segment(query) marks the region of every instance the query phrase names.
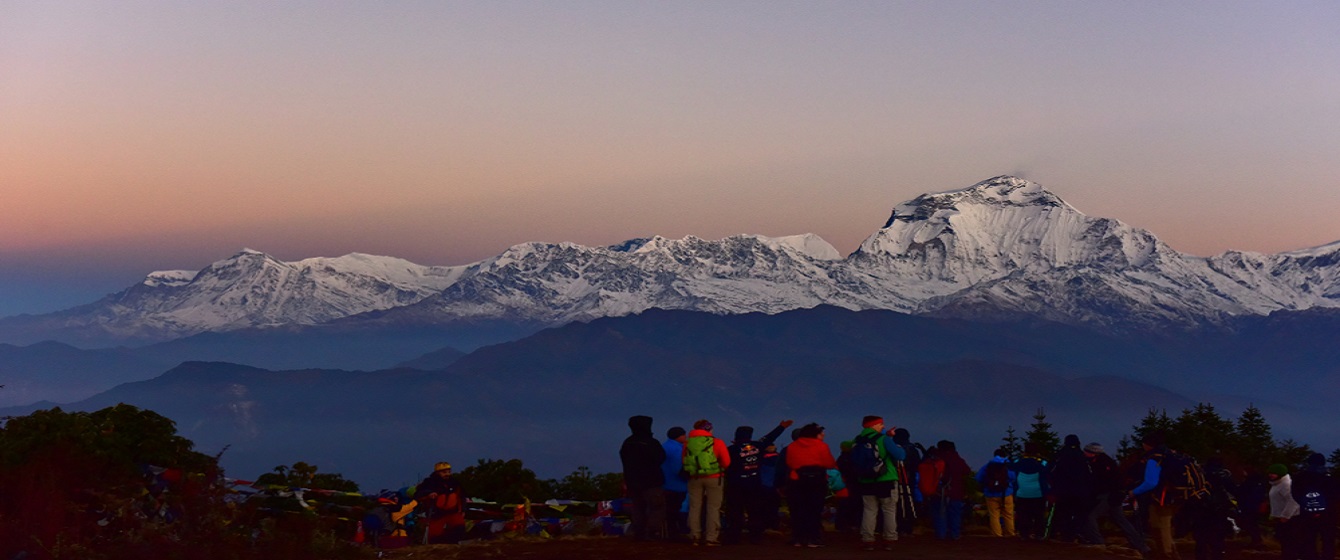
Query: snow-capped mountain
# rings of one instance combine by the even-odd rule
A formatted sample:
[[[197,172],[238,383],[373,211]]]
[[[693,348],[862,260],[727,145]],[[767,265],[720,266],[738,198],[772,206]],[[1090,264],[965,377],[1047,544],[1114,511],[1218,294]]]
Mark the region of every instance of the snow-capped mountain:
[[[65,339],[97,340],[103,338],[143,341],[163,340],[209,331],[224,331],[244,328],[318,324],[355,314],[407,305],[437,293],[454,282],[466,268],[422,266],[397,258],[355,254],[334,258],[313,258],[286,263],[258,251],[245,249],[231,257],[212,264],[201,271],[158,271],[149,274],[143,282],[94,303],[49,315],[11,318],[5,321],[29,319],[29,324],[47,332],[66,333]]]
[[[722,314],[781,311],[827,304],[852,309],[887,309],[911,313],[983,318],[1028,316],[1117,330],[1195,326],[1221,323],[1230,317],[1318,307],[1340,307],[1340,243],[1274,255],[1232,252],[1209,258],[1180,254],[1148,232],[1113,219],[1088,217],[1036,183],[1003,175],[960,190],[925,195],[898,205],[887,222],[847,257],[813,234],[774,238],[744,234],[719,240],[648,238],[606,247],[590,247],[567,243],[525,243],[478,263],[453,267],[428,267],[393,258],[356,255],[285,263],[249,249],[198,272],[168,271],[151,273],[142,284],[93,304],[28,320],[28,327],[97,329],[129,339],[164,339],[202,332],[243,328],[320,324],[338,320],[344,325],[429,324],[479,320],[502,320],[555,325],[577,320],[632,314],[653,308],[696,310]]]

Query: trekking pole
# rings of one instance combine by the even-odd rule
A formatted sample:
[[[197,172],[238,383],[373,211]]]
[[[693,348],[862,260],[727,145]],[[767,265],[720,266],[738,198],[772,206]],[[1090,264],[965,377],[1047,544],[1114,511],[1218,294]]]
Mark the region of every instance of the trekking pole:
[[[1046,540],[1050,537],[1054,515],[1056,507],[1055,504],[1049,504],[1042,540]]]
[[[430,544],[431,520],[435,511],[435,504],[430,503],[424,518],[424,535],[422,544],[426,545]]]

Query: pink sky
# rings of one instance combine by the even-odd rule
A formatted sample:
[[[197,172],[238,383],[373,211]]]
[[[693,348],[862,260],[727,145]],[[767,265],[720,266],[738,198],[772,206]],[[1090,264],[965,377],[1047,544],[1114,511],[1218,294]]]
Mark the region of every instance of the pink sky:
[[[54,310],[121,289],[152,269],[197,269],[248,246],[289,260],[358,252],[399,256],[424,264],[462,264],[529,240],[603,245],[643,236],[817,233],[846,253],[883,223],[891,206],[925,192],[957,189],[998,174],[1018,174],[1038,182],[1090,215],[1116,218],[1150,230],[1179,250],[1204,256],[1230,249],[1276,252],[1340,240],[1340,4],[1333,2],[1225,2],[1208,5],[1143,2],[965,2],[797,3],[775,2],[402,2],[18,2],[0,2],[0,315]]]

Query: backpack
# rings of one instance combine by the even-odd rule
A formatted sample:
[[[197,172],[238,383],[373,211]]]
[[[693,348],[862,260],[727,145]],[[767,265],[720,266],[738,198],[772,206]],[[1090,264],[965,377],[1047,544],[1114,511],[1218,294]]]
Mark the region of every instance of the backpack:
[[[684,458],[684,468],[690,476],[701,476],[718,474],[722,472],[720,462],[715,453],[715,438],[711,436],[696,436],[688,439],[686,446],[687,452]]]
[[[1315,477],[1307,477],[1304,487],[1301,494],[1302,498],[1298,502],[1301,512],[1308,514],[1320,514],[1326,512],[1328,507],[1327,499],[1321,488],[1322,479],[1319,475]],[[1299,480],[1295,479],[1293,484],[1298,485]]]
[[[1005,463],[992,461],[985,468],[983,488],[984,492],[999,493],[1004,494],[1009,486],[1009,476],[1008,467]]]
[[[1174,451],[1168,451],[1160,463],[1160,471],[1159,484],[1163,488],[1160,498],[1160,505],[1166,505],[1187,502],[1202,499],[1209,496],[1209,486],[1205,473],[1199,464],[1190,456]]]
[[[853,472],[859,480],[873,480],[882,477],[887,471],[887,465],[880,447],[880,433],[872,436],[857,437],[854,441],[849,455]]]

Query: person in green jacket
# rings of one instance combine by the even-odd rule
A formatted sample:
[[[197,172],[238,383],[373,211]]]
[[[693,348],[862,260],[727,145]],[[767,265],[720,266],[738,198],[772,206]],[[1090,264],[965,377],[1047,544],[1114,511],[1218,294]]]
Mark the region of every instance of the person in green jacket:
[[[897,526],[898,490],[899,479],[897,464],[905,458],[905,450],[891,438],[892,428],[886,433],[883,417],[870,415],[863,418],[861,433],[853,439],[852,466],[857,478],[856,493],[861,496],[863,509],[860,532],[863,546],[866,550],[875,550],[877,543],[876,527],[878,515],[883,514],[883,527],[879,535],[886,550],[891,549],[891,543],[898,538]]]

